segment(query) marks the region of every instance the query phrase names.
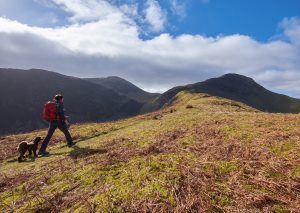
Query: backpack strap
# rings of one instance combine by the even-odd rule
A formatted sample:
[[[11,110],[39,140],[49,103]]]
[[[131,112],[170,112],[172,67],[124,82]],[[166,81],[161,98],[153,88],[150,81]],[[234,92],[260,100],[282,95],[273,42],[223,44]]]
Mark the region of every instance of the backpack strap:
[[[60,120],[59,117],[59,102],[55,102],[56,104],[56,120]]]

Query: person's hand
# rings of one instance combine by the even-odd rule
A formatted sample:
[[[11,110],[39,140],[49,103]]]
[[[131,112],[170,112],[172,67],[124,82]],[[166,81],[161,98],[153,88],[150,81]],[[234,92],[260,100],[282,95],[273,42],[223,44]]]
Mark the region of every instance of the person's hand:
[[[68,120],[65,120],[65,122],[68,129],[70,126],[70,124]]]

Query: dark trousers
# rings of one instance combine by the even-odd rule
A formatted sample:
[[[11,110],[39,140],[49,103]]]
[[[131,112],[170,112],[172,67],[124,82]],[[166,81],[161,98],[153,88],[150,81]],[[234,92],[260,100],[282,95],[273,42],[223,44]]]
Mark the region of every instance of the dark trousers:
[[[71,136],[68,130],[66,123],[63,121],[50,121],[49,127],[47,135],[44,139],[42,143],[41,147],[39,151],[41,152],[45,152],[49,142],[52,136],[56,129],[57,128],[63,132],[67,141],[68,145],[72,145],[73,143],[72,137]]]

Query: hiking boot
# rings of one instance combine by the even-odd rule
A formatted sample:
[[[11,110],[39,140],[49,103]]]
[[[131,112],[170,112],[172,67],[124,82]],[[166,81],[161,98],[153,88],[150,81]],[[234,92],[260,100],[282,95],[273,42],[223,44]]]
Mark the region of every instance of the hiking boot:
[[[49,155],[50,153],[46,151],[42,152],[38,152],[38,155],[45,156]]]
[[[74,147],[72,146],[76,145],[77,142],[73,142],[72,144],[68,144],[68,147]]]

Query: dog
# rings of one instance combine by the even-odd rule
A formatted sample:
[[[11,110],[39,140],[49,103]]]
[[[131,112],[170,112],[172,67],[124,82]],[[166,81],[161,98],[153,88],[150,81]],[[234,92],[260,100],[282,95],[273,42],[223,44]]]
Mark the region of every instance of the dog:
[[[41,137],[36,137],[33,142],[29,142],[23,141],[20,143],[17,149],[19,152],[18,162],[22,162],[22,161],[25,156],[25,154],[28,150],[29,154],[28,156],[32,156],[32,152],[34,154],[34,158],[35,157],[39,156],[37,154],[38,144],[41,140]]]

